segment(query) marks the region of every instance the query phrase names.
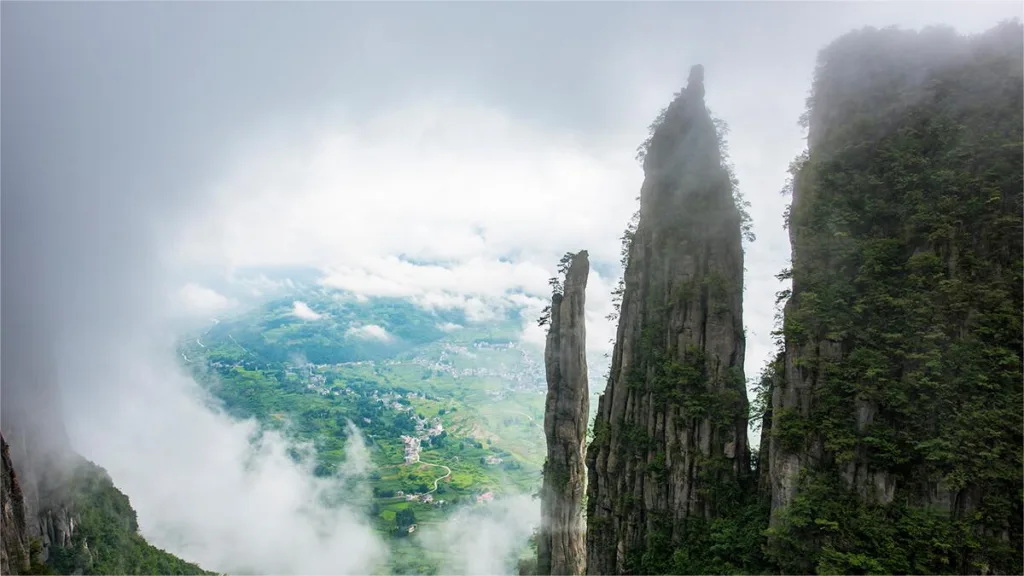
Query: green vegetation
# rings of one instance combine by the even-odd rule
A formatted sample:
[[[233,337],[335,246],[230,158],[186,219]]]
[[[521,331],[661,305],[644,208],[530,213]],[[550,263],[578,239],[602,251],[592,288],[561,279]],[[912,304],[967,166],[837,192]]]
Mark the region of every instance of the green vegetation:
[[[72,544],[65,548],[53,547],[46,567],[37,562],[39,542],[33,541],[32,573],[51,573],[50,569],[60,574],[213,574],[149,544],[139,535],[136,515],[127,497],[115,487],[105,471],[91,463],[84,461],[62,487],[70,504],[69,511],[76,521]]]
[[[1024,89],[1021,25],[1010,22],[976,38],[958,37],[950,30],[868,30],[847,35],[823,51],[805,121],[809,123],[811,148],[794,160],[786,189],[796,196],[785,216],[794,242],[794,266],[778,277],[793,280],[793,289],[780,292],[777,304],[789,303],[777,335],[779,349],[756,383],[749,415],[763,430],[762,448],[779,451],[752,454],[750,476],[728,474],[731,461],[716,454],[696,459],[698,494],[711,507],[680,522],[668,512],[647,510],[643,545],[629,548],[624,566],[631,573],[975,573],[1018,574],[1024,559],[1024,508],[1022,391],[1024,250]],[[651,337],[664,331],[657,318],[642,332],[636,353],[640,363],[624,384],[717,425],[728,423],[738,404],[700,386],[707,378],[706,358],[688,349],[680,361],[664,359]],[[788,505],[773,510],[770,477],[789,473],[768,466],[792,455],[799,466]],[[644,428],[620,423],[622,456],[648,453],[654,443]],[[682,286],[671,298],[688,299],[695,293],[722,296],[723,279],[709,276],[701,286]],[[637,463],[659,482],[667,470],[665,453],[657,451]],[[633,494],[622,494],[615,513],[623,517],[642,504]],[[594,425],[592,449],[608,445],[608,422]],[[605,531],[609,517],[591,518],[589,531]],[[624,256],[637,227],[632,223],[624,236]],[[641,146],[640,160],[652,149],[653,137]],[[613,294],[618,312],[622,286]]]
[[[280,299],[233,319],[224,319],[202,333],[183,339],[180,349],[185,366],[206,386],[229,413],[240,418],[254,417],[267,429],[278,430],[290,438],[311,443],[316,461],[315,473],[326,477],[342,470],[352,422],[370,447],[370,501],[355,503],[367,512],[378,532],[391,539],[390,570],[395,573],[436,573],[444,558],[422,547],[418,537],[425,527],[442,523],[460,506],[478,505],[477,497],[489,491],[495,497],[537,491],[544,456],[543,431],[544,377],[538,354],[514,344],[523,325],[517,312],[487,323],[473,323],[461,314],[429,312],[403,301],[376,299],[360,302],[339,292],[302,295],[301,299],[322,317],[306,321],[292,314],[293,299]],[[419,438],[419,454],[407,462],[403,436]],[[354,334],[352,327],[378,326],[377,333]]]
[[[214,355],[211,361],[237,359],[238,347],[248,350],[252,357],[264,362],[283,363],[294,362],[296,356],[314,364],[327,364],[386,359],[428,343],[442,339],[446,334],[441,327],[448,323],[465,324],[464,314],[457,312],[440,312],[427,314],[405,299],[380,298],[364,302],[352,299],[339,301],[324,293],[309,294],[313,299],[302,297],[278,299],[263,306],[259,315],[247,315],[212,326],[207,336],[214,341],[231,338],[238,344],[237,348],[224,350],[225,357]],[[295,299],[313,306],[314,311],[325,316],[321,321],[301,321],[292,313]],[[358,329],[368,327],[387,327],[387,335],[359,334]]]
[[[840,72],[828,64],[869,59],[868,53],[911,45],[919,52],[941,45],[962,46],[969,57],[955,57],[933,69],[915,86],[906,81],[908,70],[921,70],[921,62],[898,60],[863,85],[856,103],[834,111],[833,128],[794,165],[796,197],[788,220],[795,237],[794,289],[785,322],[786,343],[793,347],[828,343],[836,353],[800,354],[793,365],[803,374],[820,374],[809,413],[790,407],[775,410],[772,431],[784,452],[802,454],[819,441],[828,457],[800,475],[797,496],[770,532],[767,551],[774,565],[793,573],[1017,573],[1022,563],[1022,302],[1022,109],[1020,25],[1009,23],[966,45],[948,31],[929,31],[920,36],[896,31],[861,32],[842,38],[825,51],[808,114],[819,113],[830,105],[818,90]],[[852,466],[884,475],[894,492],[885,498],[847,480]]]

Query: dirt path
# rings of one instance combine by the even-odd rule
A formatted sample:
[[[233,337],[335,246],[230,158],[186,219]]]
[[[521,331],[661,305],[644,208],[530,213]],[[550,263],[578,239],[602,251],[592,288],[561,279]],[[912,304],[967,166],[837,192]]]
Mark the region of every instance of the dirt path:
[[[448,466],[426,462],[421,460],[417,463],[424,464],[430,466],[438,467],[442,468],[446,470],[446,474],[440,477],[436,478],[433,482],[433,488],[424,494],[430,494],[437,490],[438,486],[438,483],[442,480],[451,476],[451,470]]]

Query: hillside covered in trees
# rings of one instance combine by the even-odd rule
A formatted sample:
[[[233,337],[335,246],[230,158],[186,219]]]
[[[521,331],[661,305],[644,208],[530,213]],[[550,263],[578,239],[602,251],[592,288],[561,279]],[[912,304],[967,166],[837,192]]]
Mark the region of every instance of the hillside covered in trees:
[[[771,564],[785,572],[870,573],[1017,573],[1021,570],[1022,468],[1022,185],[1022,28],[1009,22],[976,37],[962,37],[947,29],[854,31],[822,51],[808,108],[809,151],[793,164],[792,207],[788,219],[793,248],[792,290],[785,308],[782,361],[771,387],[771,418],[765,423],[772,508],[766,551]]]

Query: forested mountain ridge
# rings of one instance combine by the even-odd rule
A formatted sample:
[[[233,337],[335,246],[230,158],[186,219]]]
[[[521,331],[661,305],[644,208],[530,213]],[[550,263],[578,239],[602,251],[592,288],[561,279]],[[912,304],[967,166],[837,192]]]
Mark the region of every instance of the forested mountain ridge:
[[[1022,326],[1022,91],[1022,31],[1020,23],[1005,23],[977,37],[957,36],[951,29],[854,31],[822,50],[808,106],[809,152],[793,163],[792,208],[788,220],[793,247],[792,290],[785,308],[782,374],[773,380],[770,432],[771,525],[767,550],[774,565],[786,572],[1018,573],[1021,568]]]
[[[5,361],[0,390],[2,412],[0,440],[2,447],[0,505],[3,516],[0,573],[117,574],[206,574],[204,570],[146,542],[139,532],[135,512],[126,495],[119,491],[106,471],[74,451],[63,421],[63,399],[57,381],[49,376],[41,378],[31,373],[19,371],[24,365]],[[13,330],[6,330],[3,342],[5,356],[42,348],[36,334],[30,331],[24,342]]]

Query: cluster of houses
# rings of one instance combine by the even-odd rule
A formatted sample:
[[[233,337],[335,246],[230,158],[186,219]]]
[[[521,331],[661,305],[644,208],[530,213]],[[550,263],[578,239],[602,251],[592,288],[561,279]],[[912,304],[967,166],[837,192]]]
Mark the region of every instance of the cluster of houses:
[[[434,437],[440,435],[444,430],[440,417],[436,417],[429,421],[424,418],[419,418],[418,416],[414,418],[416,425],[416,431],[421,439],[426,439],[430,437]]]
[[[401,438],[404,444],[404,463],[407,465],[413,464],[419,461],[421,448],[421,440],[417,437],[402,435]]]
[[[420,502],[428,504],[431,504],[436,507],[440,507],[445,505],[446,501],[442,499],[436,500],[434,499],[433,494],[428,493],[422,494],[407,494],[403,491],[400,490],[395,492],[395,497],[404,498],[405,501],[410,502]]]
[[[400,401],[402,395],[396,392],[387,392],[381,393],[375,390],[370,397],[372,401],[381,403],[385,408],[389,408],[399,412],[408,411],[412,410],[411,405],[402,404]],[[416,397],[415,393],[409,393],[408,397],[411,399]]]
[[[414,416],[414,420],[416,424],[416,436],[401,435],[401,438],[404,444],[404,463],[407,465],[418,462],[421,449],[421,441],[440,435],[444,430],[443,425],[440,419],[436,417],[429,421],[427,419]]]

